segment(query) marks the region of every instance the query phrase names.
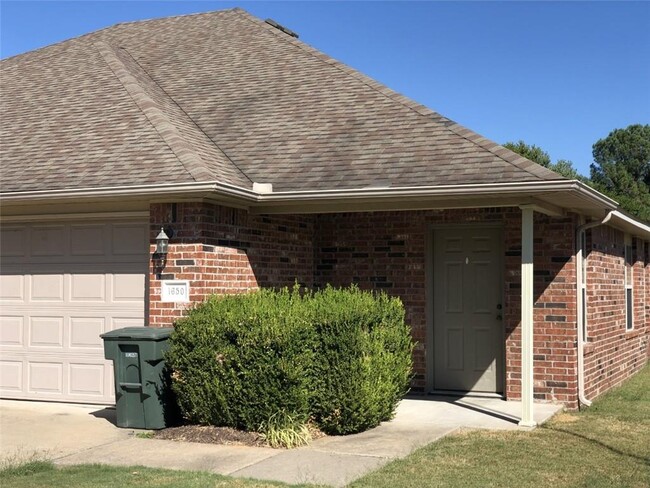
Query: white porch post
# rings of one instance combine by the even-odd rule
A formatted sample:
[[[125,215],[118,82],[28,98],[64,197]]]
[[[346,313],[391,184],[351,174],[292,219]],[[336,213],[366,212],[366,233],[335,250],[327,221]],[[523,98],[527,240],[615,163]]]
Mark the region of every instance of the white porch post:
[[[534,302],[533,285],[533,208],[521,205],[522,217],[522,227],[521,244],[522,248],[521,259],[521,332],[521,381],[522,413],[519,426],[532,427],[536,426],[533,416],[533,306]]]

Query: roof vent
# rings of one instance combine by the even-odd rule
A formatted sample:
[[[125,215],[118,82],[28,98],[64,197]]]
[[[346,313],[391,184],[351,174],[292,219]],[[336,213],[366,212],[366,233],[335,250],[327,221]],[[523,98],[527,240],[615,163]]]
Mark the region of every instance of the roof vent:
[[[291,30],[281,25],[272,19],[271,20],[270,18],[265,20],[266,23],[285,33],[286,34],[295,38],[299,38],[298,34]]]

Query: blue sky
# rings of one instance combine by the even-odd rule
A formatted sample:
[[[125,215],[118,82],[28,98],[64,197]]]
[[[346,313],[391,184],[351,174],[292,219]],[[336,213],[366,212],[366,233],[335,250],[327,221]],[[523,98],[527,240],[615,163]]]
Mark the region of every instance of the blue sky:
[[[588,174],[592,144],[613,130],[635,123],[650,123],[650,2],[217,2],[213,1],[49,2],[0,1],[0,52],[2,59],[120,22],[229,8],[239,6],[260,17],[271,18],[297,32],[300,39],[423,104],[497,142],[522,139],[548,151],[553,159],[570,159],[582,174]]]

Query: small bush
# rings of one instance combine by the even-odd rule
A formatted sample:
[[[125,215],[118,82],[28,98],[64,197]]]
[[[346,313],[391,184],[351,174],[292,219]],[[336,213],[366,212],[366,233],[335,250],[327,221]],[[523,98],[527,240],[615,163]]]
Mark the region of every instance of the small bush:
[[[315,391],[312,402],[312,411],[316,422],[325,433],[332,434],[348,434],[367,430],[392,417],[399,401],[408,390],[412,367],[412,342],[409,328],[404,321],[404,310],[400,299],[388,297],[385,293],[375,295],[352,287],[348,289],[336,289],[329,287],[314,295],[312,302],[312,318],[316,333],[317,341],[315,372]]]
[[[344,434],[362,431],[391,418],[399,400],[407,391],[411,373],[413,345],[401,302],[384,294],[364,293],[357,288],[337,289],[329,288],[315,293],[307,292],[301,295],[298,290],[263,290],[244,295],[212,297],[189,312],[188,316],[177,322],[166,358],[173,371],[171,383],[183,415],[189,422],[232,427],[251,431],[262,430],[269,441],[293,445],[309,429],[303,428],[310,418],[326,433]]]
[[[252,431],[279,411],[291,412],[297,421],[306,422],[309,416],[311,367],[313,363],[313,331],[303,312],[303,302],[298,292],[285,290],[279,292],[264,290],[244,295],[212,297],[191,311],[187,317],[177,322],[166,358],[173,370],[172,383],[183,416],[191,422],[231,427]]]
[[[277,448],[286,448],[288,449],[307,445],[311,439],[311,434],[307,424],[297,420],[285,411],[281,411],[271,416],[268,420],[264,421],[260,424],[259,431],[263,439],[267,442],[270,447]]]

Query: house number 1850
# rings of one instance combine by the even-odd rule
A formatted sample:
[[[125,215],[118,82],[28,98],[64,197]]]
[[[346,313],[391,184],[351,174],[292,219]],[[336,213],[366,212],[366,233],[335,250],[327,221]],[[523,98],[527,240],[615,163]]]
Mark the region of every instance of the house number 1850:
[[[189,281],[173,280],[168,280],[166,281],[162,281],[161,294],[161,302],[189,302],[190,288]]]

